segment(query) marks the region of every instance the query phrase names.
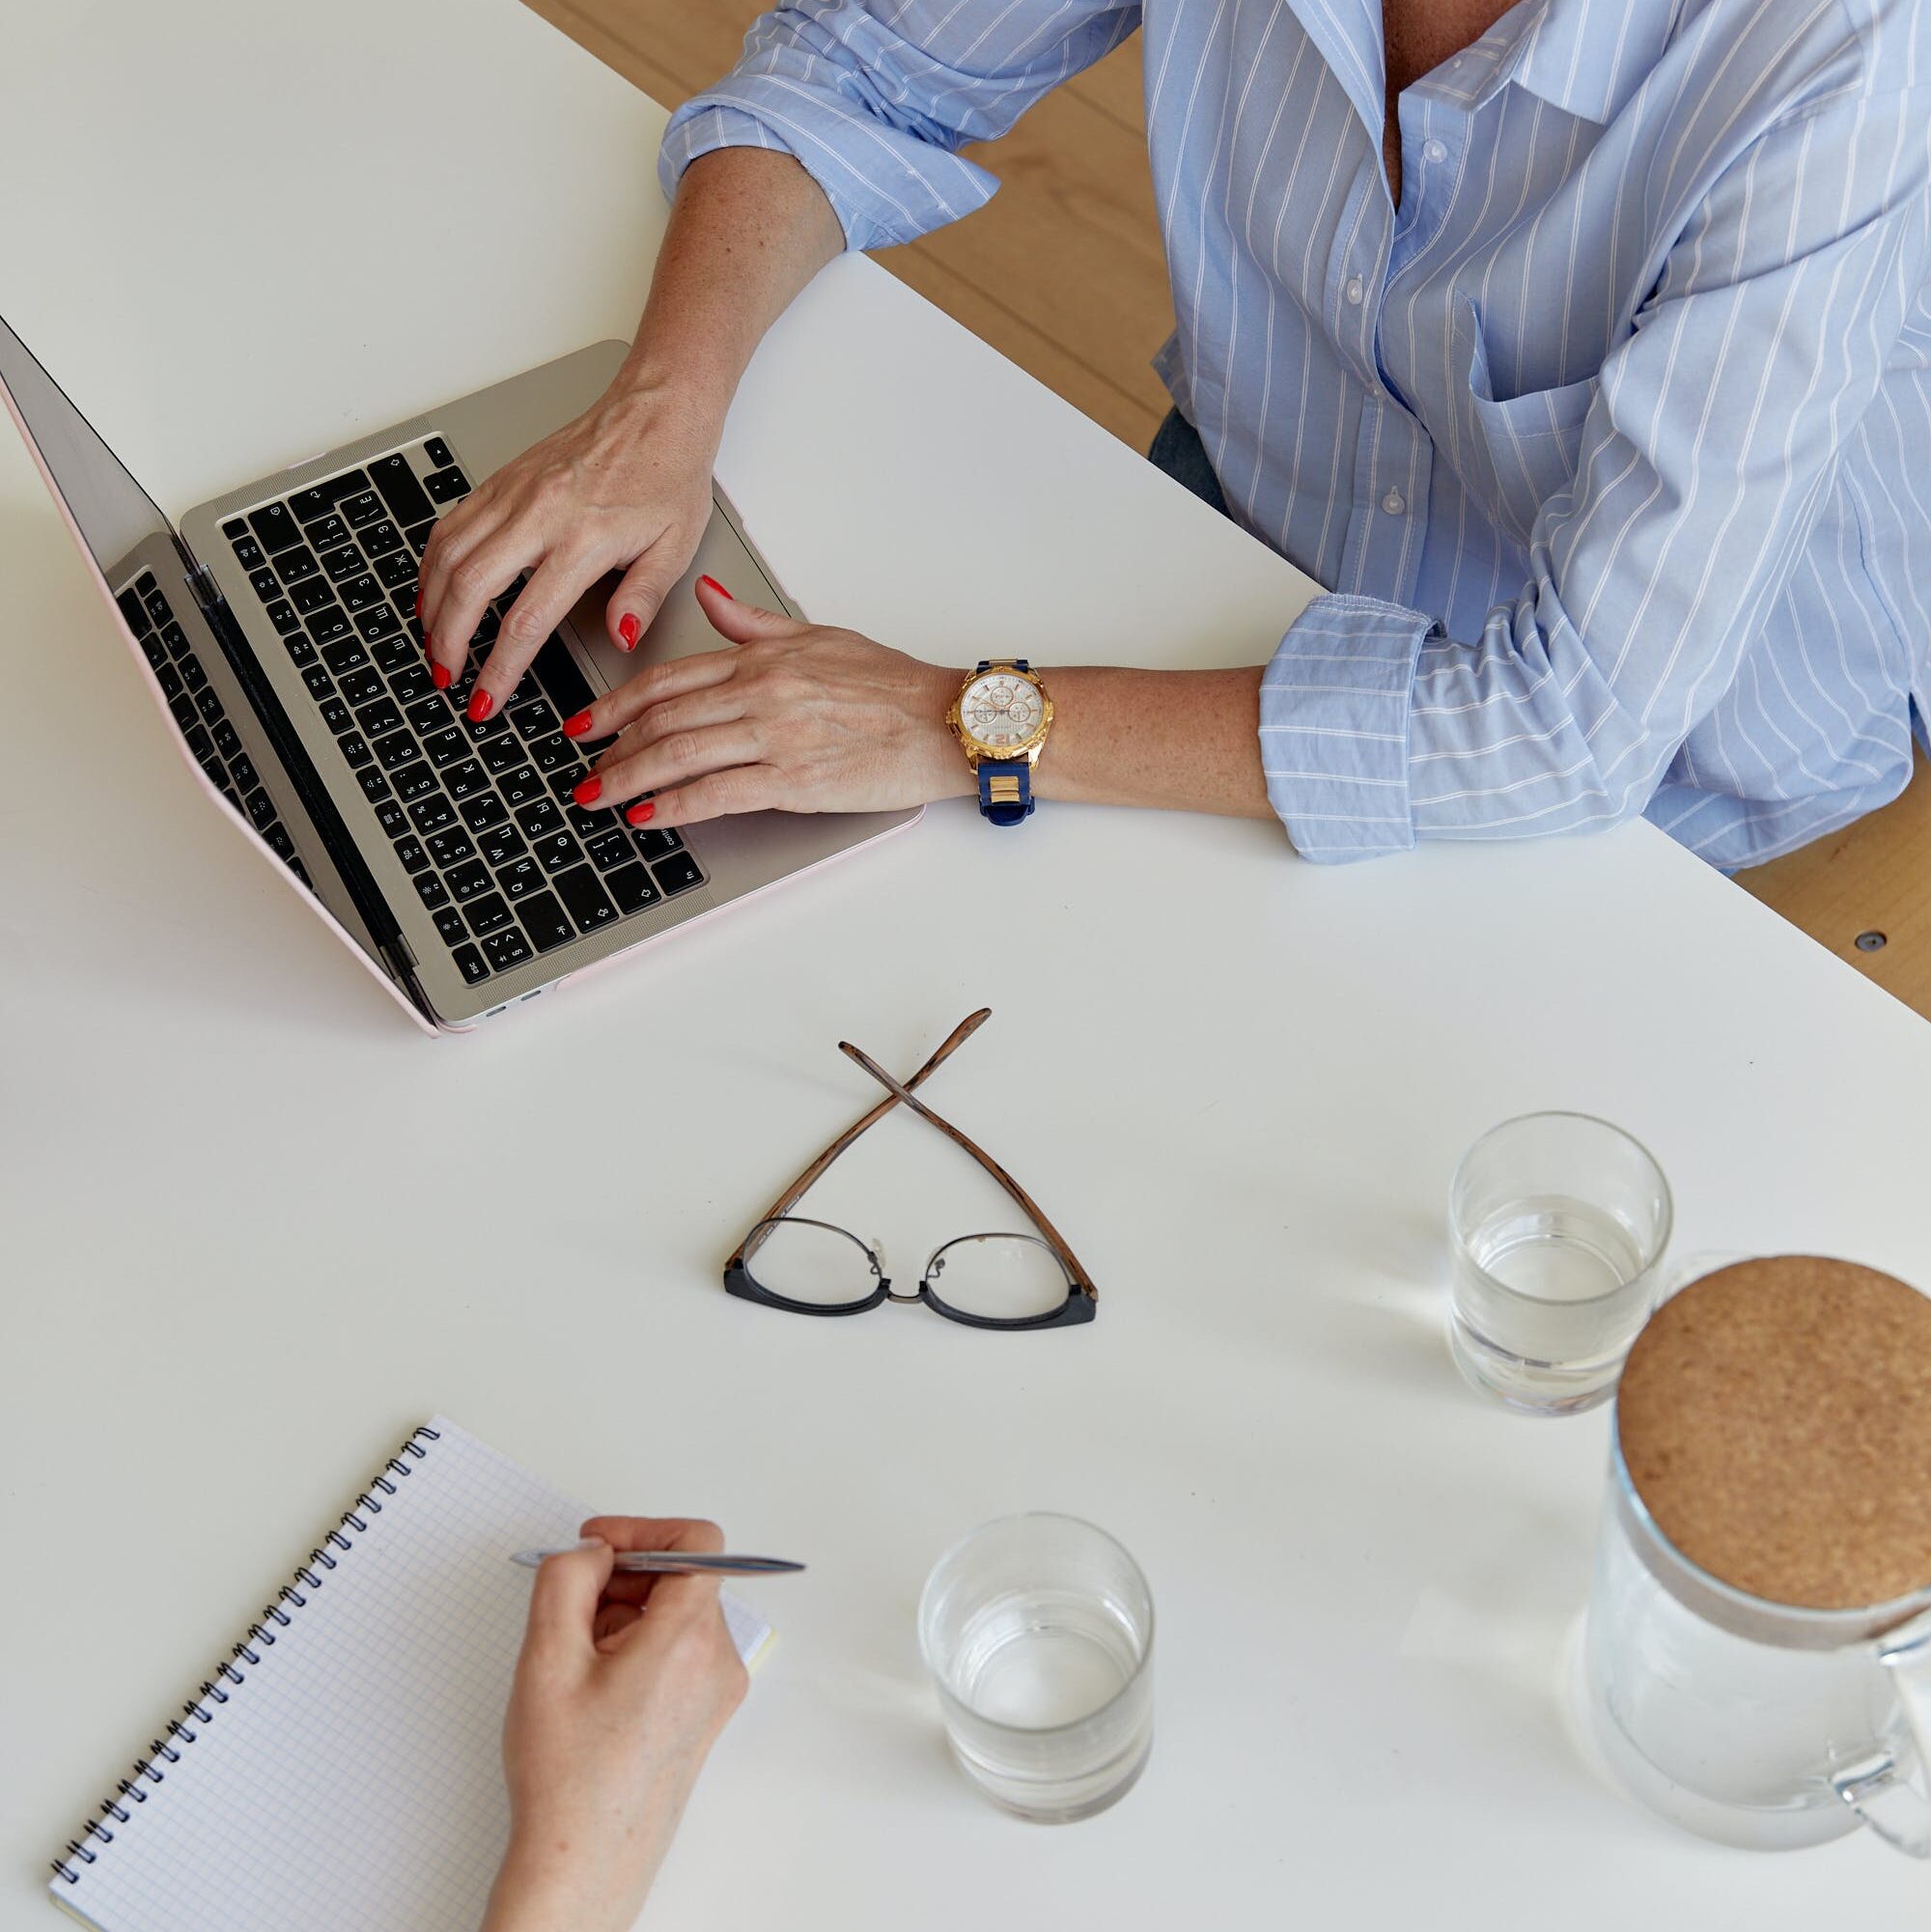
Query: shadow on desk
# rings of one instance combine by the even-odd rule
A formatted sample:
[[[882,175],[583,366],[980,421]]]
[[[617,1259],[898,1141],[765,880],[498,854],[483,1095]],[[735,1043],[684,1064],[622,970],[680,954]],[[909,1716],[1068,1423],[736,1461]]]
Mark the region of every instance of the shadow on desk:
[[[1847,827],[1784,857],[1735,875],[1740,885],[1924,1017],[1931,1020],[1931,764],[1918,754],[1912,782],[1900,798]]]

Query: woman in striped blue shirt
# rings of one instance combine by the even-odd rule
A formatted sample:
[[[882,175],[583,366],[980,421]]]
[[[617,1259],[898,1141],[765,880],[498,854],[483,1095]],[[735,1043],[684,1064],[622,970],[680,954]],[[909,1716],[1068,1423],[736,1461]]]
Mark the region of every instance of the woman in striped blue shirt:
[[[423,574],[434,656],[456,671],[486,602],[535,562],[542,568],[478,683],[499,704],[562,611],[605,569],[628,571],[609,614],[613,640],[632,643],[695,550],[726,406],[758,338],[836,251],[899,243],[972,211],[996,184],[959,150],[1001,133],[1042,94],[1141,31],[1153,176],[1178,325],[1158,362],[1175,404],[1156,457],[1329,589],[1291,626],[1268,666],[1198,673],[1053,667],[1058,724],[1034,778],[1041,796],[1278,816],[1301,854],[1332,860],[1407,848],[1422,837],[1511,837],[1607,826],[1642,814],[1726,868],[1777,855],[1898,795],[1931,707],[1931,8],[1913,0],[788,0],[754,25],[738,68],[674,117],[660,159],[675,210],[632,356],[599,406],[495,477],[437,530]],[[862,638],[753,611],[708,585],[699,596],[729,649],[644,672],[573,725],[624,733],[598,771],[604,803],[651,791],[667,825],[755,807],[857,808],[915,802],[973,789],[942,719],[961,679]],[[1136,727],[1153,708],[1163,723],[1153,763]]]

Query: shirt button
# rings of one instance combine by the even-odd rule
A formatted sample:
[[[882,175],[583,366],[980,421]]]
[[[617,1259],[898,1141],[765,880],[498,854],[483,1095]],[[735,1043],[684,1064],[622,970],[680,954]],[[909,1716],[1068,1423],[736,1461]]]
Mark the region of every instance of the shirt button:
[[[1345,284],[1343,293],[1348,303],[1355,305],[1360,304],[1363,298],[1364,289],[1362,279],[1357,275],[1349,278]]]
[[[1425,143],[1422,151],[1424,158],[1431,163],[1439,163],[1446,158],[1447,150],[1444,144],[1438,139],[1430,139]]]
[[[1405,497],[1398,489],[1390,488],[1382,499],[1382,509],[1390,516],[1400,516],[1407,508]]]

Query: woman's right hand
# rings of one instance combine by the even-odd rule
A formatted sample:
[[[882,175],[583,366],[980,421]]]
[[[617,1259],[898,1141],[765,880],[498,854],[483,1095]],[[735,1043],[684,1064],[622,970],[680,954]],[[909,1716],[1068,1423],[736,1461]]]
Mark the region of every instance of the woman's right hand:
[[[526,571],[530,580],[508,612],[470,703],[473,717],[503,708],[531,659],[586,589],[610,571],[626,573],[607,608],[611,643],[631,650],[694,555],[712,514],[711,472],[722,428],[722,413],[626,376],[583,414],[484,481],[433,532],[420,571],[421,611],[432,673],[442,687],[461,677],[470,643],[487,606]]]

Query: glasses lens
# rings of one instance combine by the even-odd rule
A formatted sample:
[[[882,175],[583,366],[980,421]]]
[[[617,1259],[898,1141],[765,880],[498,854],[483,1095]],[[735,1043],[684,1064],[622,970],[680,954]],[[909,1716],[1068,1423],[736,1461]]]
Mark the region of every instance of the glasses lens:
[[[862,1302],[873,1294],[879,1282],[868,1249],[851,1233],[806,1219],[780,1218],[767,1223],[768,1235],[747,1261],[751,1277],[770,1294],[811,1305],[837,1306]]]
[[[1070,1278],[1052,1249],[1037,1238],[1014,1234],[984,1234],[961,1238],[941,1248],[929,1268],[926,1278],[934,1295],[958,1312],[987,1320],[1017,1321],[1056,1312],[1064,1304],[1071,1286]]]

